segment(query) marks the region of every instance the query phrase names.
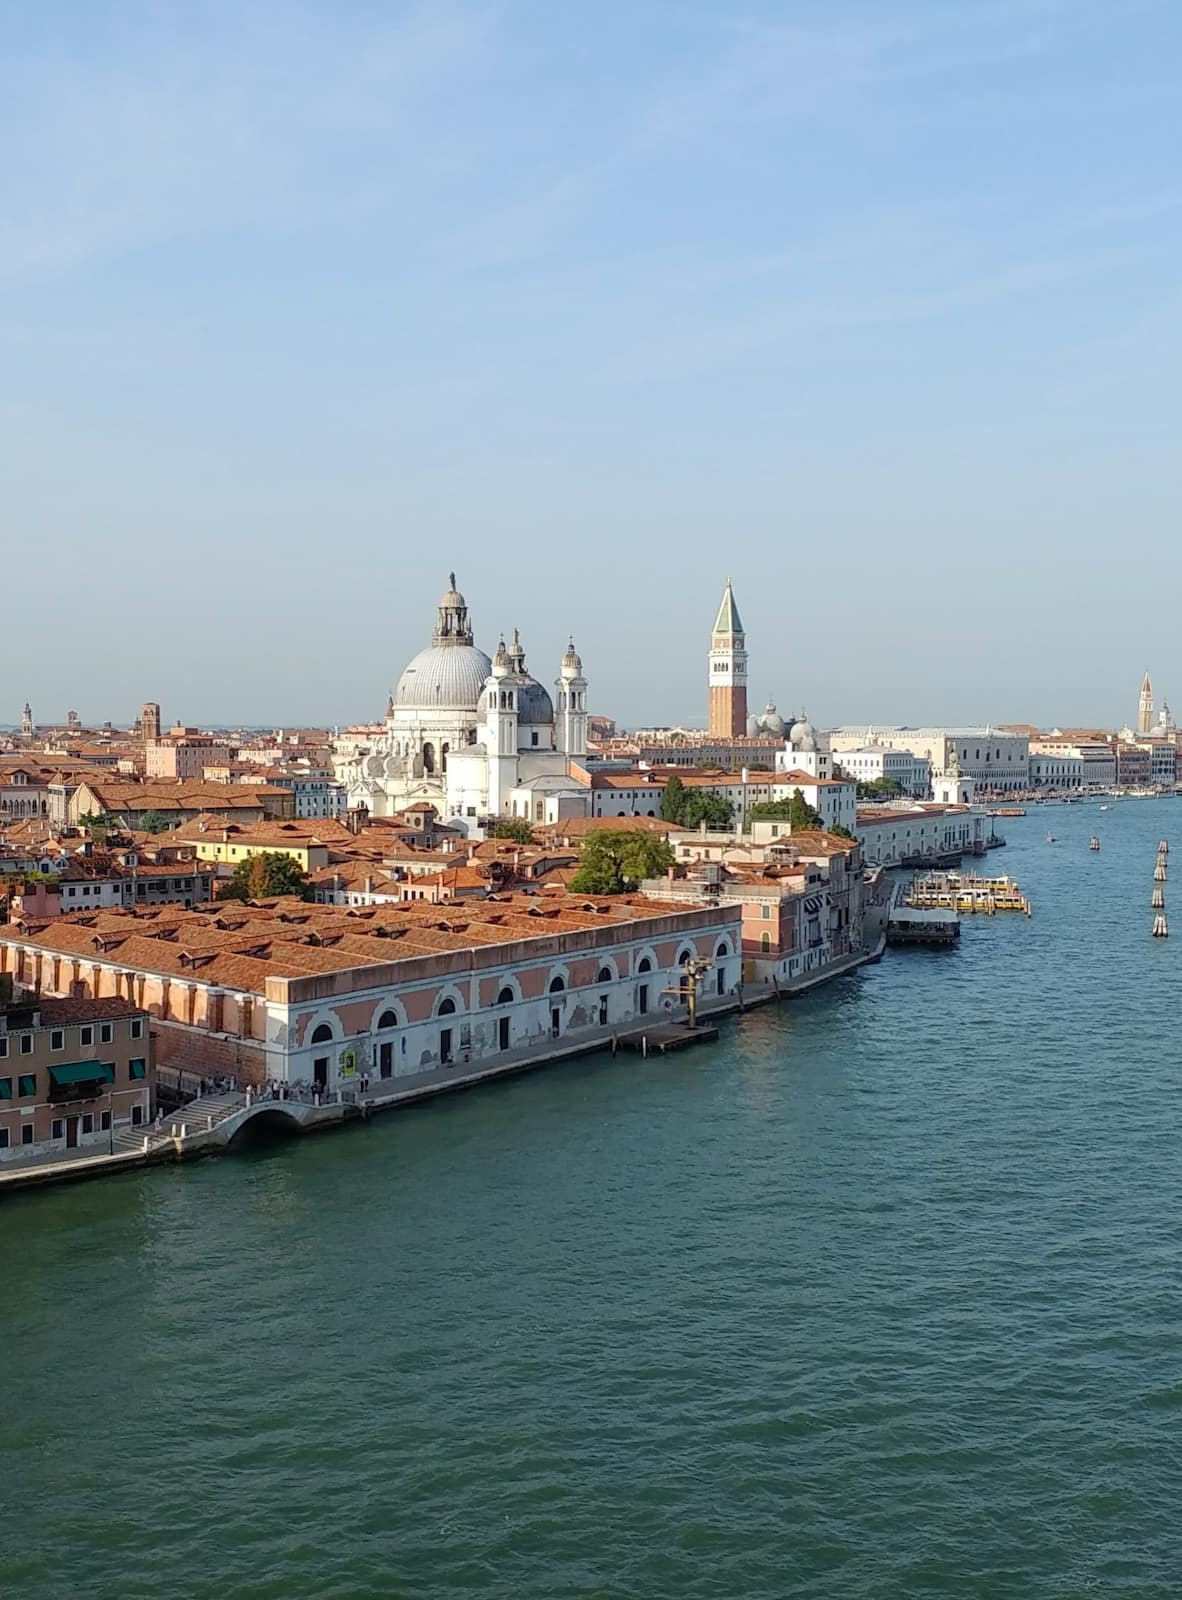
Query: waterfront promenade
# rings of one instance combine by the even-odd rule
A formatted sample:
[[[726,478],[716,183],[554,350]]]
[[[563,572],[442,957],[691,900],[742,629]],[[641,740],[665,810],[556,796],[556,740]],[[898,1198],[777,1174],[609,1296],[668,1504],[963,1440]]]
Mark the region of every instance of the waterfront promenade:
[[[672,1031],[684,1025],[685,1007],[681,1006],[629,1028],[588,1028],[560,1040],[540,1033],[526,1045],[466,1071],[462,1064],[436,1068],[408,1079],[359,1077],[349,1088],[319,1094],[309,1086],[289,1091],[280,1087],[243,1091],[232,1085],[200,1091],[192,1101],[162,1114],[156,1123],[118,1135],[110,1152],[82,1153],[53,1161],[12,1162],[0,1168],[0,1193],[64,1182],[78,1182],[148,1166],[229,1152],[244,1133],[265,1130],[292,1135],[329,1131],[359,1120],[582,1056],[633,1050],[645,1055],[651,1033],[655,1052],[670,1048]],[[686,1031],[681,1044],[697,1044],[715,1037],[714,1020],[797,997],[850,974],[883,955],[883,907],[874,904],[868,911],[869,946],[824,969],[779,985],[764,983],[747,986],[725,996],[705,994],[699,999],[700,1030]]]

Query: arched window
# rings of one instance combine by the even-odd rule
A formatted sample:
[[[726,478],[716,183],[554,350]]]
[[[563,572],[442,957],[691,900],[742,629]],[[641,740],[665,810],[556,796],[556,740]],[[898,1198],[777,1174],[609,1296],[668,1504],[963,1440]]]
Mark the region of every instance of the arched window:
[[[514,1002],[515,998],[514,991],[508,986],[504,986],[500,990],[497,996],[497,1004],[510,1004]]]
[[[678,965],[684,967],[688,962],[690,958],[690,951],[684,948],[678,956]]]
[[[761,950],[766,953],[770,951],[771,942],[770,933],[766,931],[761,934]]]
[[[322,1023],[315,1028],[312,1034],[310,1042],[315,1045],[332,1041],[333,1035],[332,1030],[330,1026]]]
[[[549,986],[549,993],[554,994],[559,993],[565,990],[565,983],[561,976],[556,976],[551,982]]]
[[[608,983],[614,981],[614,975],[610,968],[604,966],[599,969],[596,982],[601,983]]]
[[[441,746],[441,769],[442,773],[446,773],[447,769],[447,760],[450,746],[446,741]]]
[[[432,743],[428,742],[422,746],[422,756],[424,772],[428,774],[433,774],[435,770],[435,751]]]
[[[726,940],[721,940],[716,950],[716,959],[722,959],[728,957],[730,953],[729,946]]]
[[[393,1028],[398,1026],[398,1019],[396,1013],[392,1010],[388,1009],[381,1014],[378,1023],[378,1029],[384,1029]]]
[[[652,964],[648,957],[642,957],[638,964],[637,971],[640,973],[649,973],[652,969]]]
[[[442,1016],[455,1013],[456,1007],[454,1000],[448,996],[440,1004],[438,1008],[438,1015]]]

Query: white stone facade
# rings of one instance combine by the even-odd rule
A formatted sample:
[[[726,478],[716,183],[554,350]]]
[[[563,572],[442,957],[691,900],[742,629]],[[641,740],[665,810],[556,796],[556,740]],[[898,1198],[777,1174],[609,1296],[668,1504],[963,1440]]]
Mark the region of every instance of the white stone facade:
[[[364,806],[372,816],[391,816],[424,799],[436,805],[444,816],[477,832],[487,818],[512,814],[514,794],[522,807],[532,781],[546,779],[548,797],[563,791],[567,807],[580,805],[585,814],[587,786],[570,778],[570,762],[585,760],[587,735],[587,682],[573,642],[563,656],[555,686],[556,700],[526,668],[524,649],[516,632],[509,647],[502,640],[493,659],[475,645],[467,603],[455,587],[454,575],[440,602],[431,645],[414,656],[401,675],[381,730],[361,739],[351,735],[336,744],[336,776],[345,789],[349,809]],[[533,803],[516,814],[533,815]]]

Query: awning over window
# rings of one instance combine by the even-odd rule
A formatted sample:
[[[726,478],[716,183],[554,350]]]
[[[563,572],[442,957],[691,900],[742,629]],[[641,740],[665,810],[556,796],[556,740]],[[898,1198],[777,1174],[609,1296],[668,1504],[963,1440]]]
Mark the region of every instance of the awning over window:
[[[74,1063],[50,1065],[51,1085],[59,1088],[75,1084],[113,1082],[115,1077],[114,1066],[96,1061],[87,1061]]]

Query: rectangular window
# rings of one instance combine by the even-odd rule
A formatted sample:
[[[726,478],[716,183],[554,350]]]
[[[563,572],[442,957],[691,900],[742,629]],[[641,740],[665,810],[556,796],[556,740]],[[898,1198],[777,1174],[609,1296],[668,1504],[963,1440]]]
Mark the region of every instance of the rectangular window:
[[[100,1042],[107,1044],[112,1043],[113,1033],[113,1023],[102,1023],[100,1026]]]
[[[36,1092],[36,1074],[21,1074],[18,1078],[18,1094],[21,1098],[35,1096]]]
[[[131,1038],[136,1039],[143,1037],[143,1018],[134,1018],[131,1022],[130,1028]]]
[[[145,1060],[140,1058],[130,1060],[129,1067],[130,1078],[133,1080],[143,1080],[146,1076],[146,1064]]]
[[[26,1121],[21,1128],[21,1144],[26,1146],[33,1144],[34,1129],[32,1123]]]
[[[80,1046],[89,1046],[93,1044],[93,1026],[88,1025],[80,1027]]]
[[[100,1113],[100,1130],[105,1132],[110,1130],[111,1126],[111,1112],[108,1110]]]
[[[82,1115],[81,1124],[81,1130],[83,1134],[89,1134],[93,1132],[93,1114],[87,1113]]]
[[[138,1104],[132,1106],[131,1117],[132,1125],[141,1125],[143,1120],[143,1106]]]
[[[24,1055],[32,1054],[34,1042],[32,1034],[22,1034],[20,1037],[20,1053]]]
[[[64,1047],[64,1030],[59,1029],[51,1030],[50,1041],[50,1047],[52,1051],[61,1051]]]
[[[6,1057],[8,1054],[8,1038],[0,1035],[0,1058]]]
[[[53,1119],[51,1127],[51,1137],[57,1141],[64,1137],[64,1123],[63,1119]]]
[[[11,1077],[2,1077],[0,1080],[0,1100],[10,1100],[12,1097],[12,1081]]]
[[[0,1149],[7,1149],[9,1146],[9,1131],[6,1126],[0,1129]]]

